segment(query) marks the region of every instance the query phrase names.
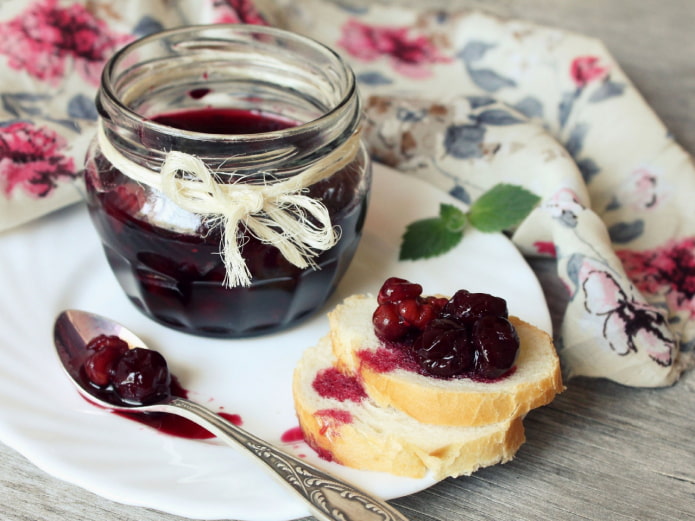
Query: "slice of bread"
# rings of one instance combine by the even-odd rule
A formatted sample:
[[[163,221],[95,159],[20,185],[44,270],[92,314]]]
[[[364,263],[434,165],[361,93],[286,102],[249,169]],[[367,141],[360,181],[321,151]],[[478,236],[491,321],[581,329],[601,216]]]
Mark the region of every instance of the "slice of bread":
[[[522,419],[509,417],[498,423],[477,427],[454,427],[423,424],[391,407],[381,407],[365,394],[356,376],[337,371],[329,337],[325,337],[314,347],[307,349],[296,367],[293,378],[293,393],[297,415],[306,440],[321,456],[347,466],[365,470],[382,471],[401,476],[420,478],[431,472],[436,479],[470,474],[479,468],[511,460],[525,439]],[[330,376],[322,385],[320,380],[325,379]]]
[[[520,350],[513,373],[496,381],[482,382],[466,378],[444,379],[427,376],[398,366],[398,349],[386,347],[375,335],[371,317],[378,304],[374,296],[356,295],[348,298],[329,313],[331,341],[338,365],[343,371],[358,373],[369,396],[381,407],[393,407],[424,423],[452,426],[477,426],[495,423],[526,414],[529,410],[547,404],[563,389],[559,360],[551,338],[547,333],[515,317],[509,317],[520,337]]]

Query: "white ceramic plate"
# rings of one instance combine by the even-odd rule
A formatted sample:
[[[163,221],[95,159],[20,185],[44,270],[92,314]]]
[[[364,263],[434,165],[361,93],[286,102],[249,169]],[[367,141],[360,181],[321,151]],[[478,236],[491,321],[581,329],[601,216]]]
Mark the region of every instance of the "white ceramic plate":
[[[329,330],[324,313],[288,332],[249,340],[221,340],[198,338],[169,330],[148,320],[128,302],[111,274],[84,207],[77,207],[0,236],[0,439],[47,472],[117,502],[144,506],[196,519],[287,520],[309,514],[304,504],[271,479],[246,455],[215,441],[196,441],[169,436],[90,405],[77,394],[63,374],[52,346],[52,328],[55,315],[64,308],[80,308],[110,316],[126,325],[163,353],[190,396],[214,409],[240,415],[245,428],[281,446],[281,435],[296,425],[290,390],[291,372],[303,349],[313,344]],[[356,292],[376,292],[385,278],[398,275],[421,283],[427,293],[449,293],[459,288],[490,292],[507,298],[510,311],[550,332],[550,318],[540,286],[524,259],[503,235],[469,232],[455,251],[428,261],[397,262],[400,239],[406,225],[416,219],[437,215],[440,202],[458,204],[454,199],[425,183],[376,165],[373,194],[365,234],[353,264],[327,309],[346,296]],[[302,442],[283,445],[287,449],[383,497],[394,498],[422,490],[435,482],[430,478],[416,480],[348,469],[319,459]]]

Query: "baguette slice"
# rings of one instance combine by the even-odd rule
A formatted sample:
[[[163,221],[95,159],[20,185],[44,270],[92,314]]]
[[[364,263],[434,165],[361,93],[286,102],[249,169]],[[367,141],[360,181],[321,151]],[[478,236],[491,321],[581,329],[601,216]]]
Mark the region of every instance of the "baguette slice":
[[[492,382],[476,381],[468,378],[446,379],[431,377],[399,367],[397,363],[384,363],[398,356],[398,351],[384,346],[374,333],[371,317],[378,304],[374,296],[357,295],[348,298],[329,313],[333,351],[342,370],[359,374],[366,391],[377,404],[383,407],[393,407],[424,423],[453,426],[477,426],[500,422],[512,417],[522,416],[532,409],[547,404],[563,389],[559,360],[551,337],[541,330],[515,317],[509,317],[520,337],[520,348],[515,371],[510,375]]]
[[[295,369],[293,380],[293,394],[297,416],[307,442],[323,457],[349,467],[365,470],[388,472],[395,475],[417,478],[423,477],[430,472],[437,479],[471,474],[479,468],[511,460],[525,440],[522,418],[510,418],[499,423],[478,427],[449,427],[423,424],[391,407],[381,408],[365,394],[353,399],[327,396],[325,392],[319,393],[314,386],[317,376],[324,371],[336,371],[339,377],[330,381],[330,389],[346,388],[346,382],[363,391],[356,376],[347,376],[338,372],[334,365],[335,360],[328,336],[321,340],[317,346],[307,349]]]

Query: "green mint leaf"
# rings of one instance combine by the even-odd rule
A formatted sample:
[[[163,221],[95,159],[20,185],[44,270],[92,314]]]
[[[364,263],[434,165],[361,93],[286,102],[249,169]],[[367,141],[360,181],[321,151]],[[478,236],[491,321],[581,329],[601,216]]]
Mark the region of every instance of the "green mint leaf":
[[[461,240],[466,222],[466,214],[455,206],[442,203],[440,207],[439,216],[416,221],[407,226],[402,240],[399,258],[401,260],[416,260],[440,255],[454,248]]]
[[[538,196],[520,186],[509,184],[498,184],[480,196],[471,206],[468,214],[468,218],[472,226],[483,232],[499,232],[517,225],[530,213],[540,200]]]

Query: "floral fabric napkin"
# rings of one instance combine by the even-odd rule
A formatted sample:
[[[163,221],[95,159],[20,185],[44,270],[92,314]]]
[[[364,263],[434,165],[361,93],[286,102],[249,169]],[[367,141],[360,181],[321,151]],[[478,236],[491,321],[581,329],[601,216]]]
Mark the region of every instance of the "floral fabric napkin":
[[[163,29],[191,23],[266,23],[250,2],[215,0],[150,1],[128,0],[32,0],[24,2],[0,2],[0,231],[13,227],[80,200],[79,178],[86,151],[93,136],[97,117],[94,101],[104,63],[119,48],[132,40]]]
[[[522,185],[542,197],[542,203],[512,234],[513,241],[527,256],[545,256],[557,259],[557,273],[569,293],[569,303],[556,338],[566,376],[604,377],[627,385],[652,387],[672,384],[693,361],[695,294],[695,221],[688,194],[695,193],[695,170],[691,157],[678,146],[600,42],[583,36],[515,20],[504,21],[475,11],[449,13],[381,6],[350,8],[325,0],[211,0],[170,2],[38,0],[0,4],[0,228],[5,230],[78,200],[79,169],[97,117],[92,102],[104,60],[123,43],[156,30],[186,23],[234,22],[269,23],[312,36],[337,50],[354,68],[366,106],[366,141],[374,157],[409,175],[419,176],[468,203],[499,181]]]

